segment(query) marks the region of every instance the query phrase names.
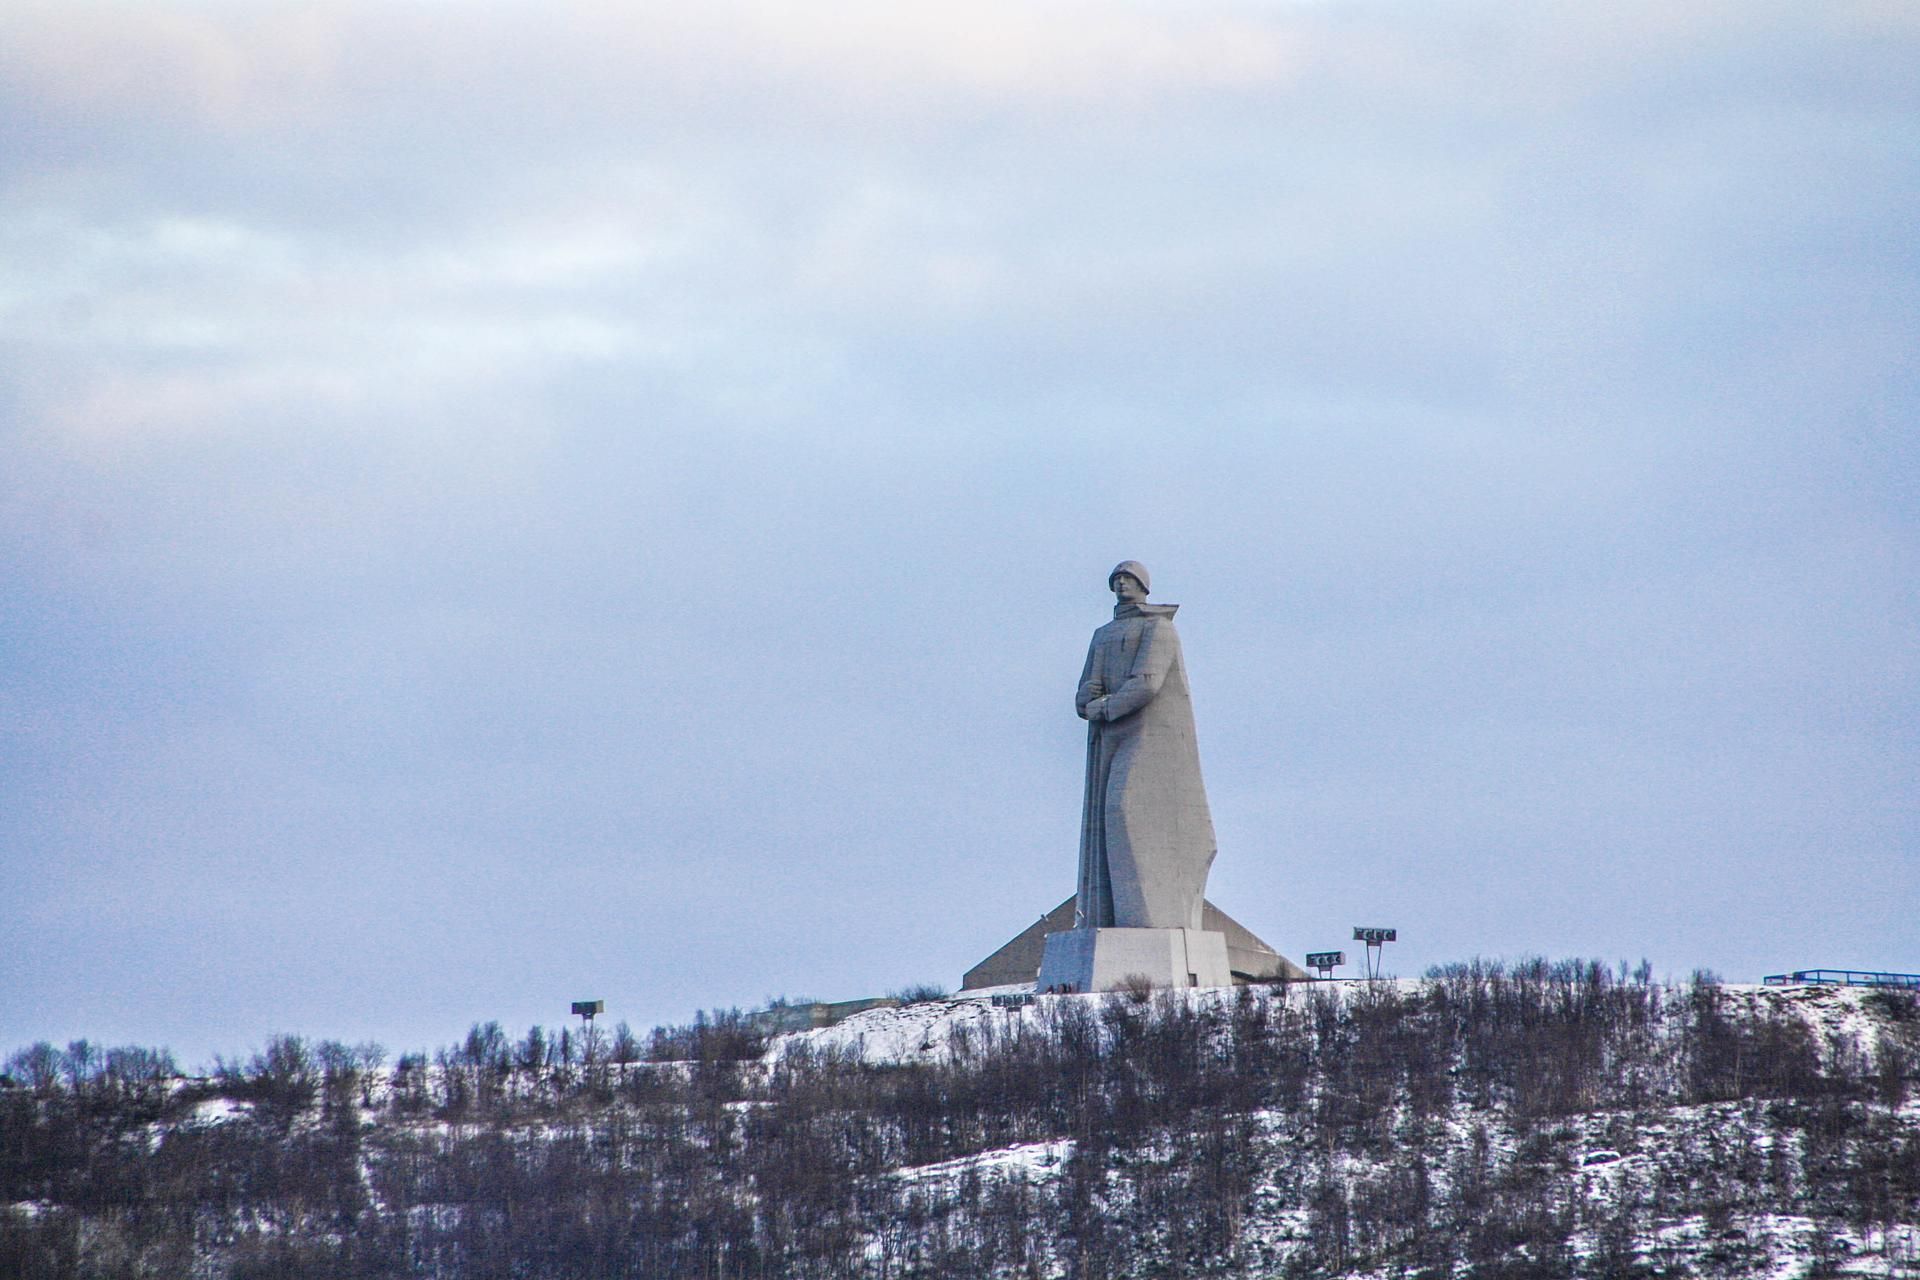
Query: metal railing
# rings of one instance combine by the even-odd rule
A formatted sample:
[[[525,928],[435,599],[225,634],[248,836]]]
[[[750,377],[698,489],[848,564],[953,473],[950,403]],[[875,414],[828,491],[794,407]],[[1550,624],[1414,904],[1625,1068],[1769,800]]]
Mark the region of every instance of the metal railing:
[[[1768,986],[1807,985],[1835,985],[1876,987],[1920,990],[1920,974],[1830,969],[1797,970],[1787,974],[1768,975],[1762,980]]]

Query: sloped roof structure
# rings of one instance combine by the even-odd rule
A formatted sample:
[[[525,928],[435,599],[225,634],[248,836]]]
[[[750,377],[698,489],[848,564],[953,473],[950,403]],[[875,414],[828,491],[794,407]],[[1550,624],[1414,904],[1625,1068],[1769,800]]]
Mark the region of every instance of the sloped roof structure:
[[[1075,897],[1069,897],[968,971],[963,977],[962,990],[1031,982],[1037,978],[1048,934],[1073,928]],[[1204,901],[1202,928],[1226,935],[1230,966],[1236,983],[1307,979],[1311,976],[1209,901]]]

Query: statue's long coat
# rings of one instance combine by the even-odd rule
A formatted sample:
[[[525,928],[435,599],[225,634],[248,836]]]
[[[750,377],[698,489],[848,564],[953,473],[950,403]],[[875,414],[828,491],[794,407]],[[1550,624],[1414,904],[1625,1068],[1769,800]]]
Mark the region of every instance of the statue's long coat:
[[[1118,605],[1115,618],[1094,633],[1076,699],[1076,708],[1089,725],[1076,927],[1200,928],[1206,878],[1217,847],[1201,776],[1190,696],[1171,605]]]

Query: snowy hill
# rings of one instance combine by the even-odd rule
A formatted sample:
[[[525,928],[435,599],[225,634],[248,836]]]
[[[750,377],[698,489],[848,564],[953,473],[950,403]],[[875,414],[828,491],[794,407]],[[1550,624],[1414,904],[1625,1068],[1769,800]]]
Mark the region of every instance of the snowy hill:
[[[1375,1150],[1324,1155],[1312,1117],[1289,1107],[1251,1111],[1254,1139],[1295,1172],[1258,1181],[1239,1232],[1241,1252],[1257,1260],[1251,1273],[1390,1275],[1396,1267],[1323,1270],[1323,1231],[1332,1217],[1336,1237],[1355,1197],[1410,1192],[1417,1201],[1463,1196],[1475,1176],[1531,1184],[1538,1202],[1573,1225],[1547,1250],[1516,1250],[1523,1265],[1547,1274],[1667,1273],[1792,1277],[1827,1272],[1868,1275],[1920,1274],[1920,1091],[1881,1079],[1901,1100],[1876,1118],[1892,1133],[1886,1177],[1906,1188],[1904,1203],[1887,1205],[1881,1222],[1859,1201],[1820,1202],[1813,1195],[1820,1145],[1758,1098],[1665,1106],[1597,1107],[1544,1126],[1505,1107],[1458,1099],[1417,1128],[1403,1127]],[[1028,1037],[1055,1035],[1061,1010],[1078,1004],[1093,1018],[1118,1003],[1113,996],[1048,997],[1022,1008],[994,1008],[992,996],[1032,990],[1007,986],[944,1000],[862,1012],[833,1027],[780,1036],[769,1046],[767,1061],[837,1061],[874,1067],[963,1062]],[[1831,1067],[1879,1068],[1913,1084],[1915,1027],[1901,1022],[1902,1000],[1858,988],[1723,986],[1710,988],[1721,1016],[1738,1027],[1792,1029],[1789,1039],[1825,1054]],[[922,1188],[932,1209],[970,1175],[986,1184],[1013,1179],[1034,1185],[1056,1181],[1074,1144],[1059,1140],[1015,1145],[898,1172],[904,1184]],[[1358,1004],[1420,1005],[1434,988],[1425,981],[1320,983],[1275,997],[1347,1017]],[[1229,989],[1155,993],[1152,1012],[1162,1017],[1176,1009],[1202,1023],[1221,1023],[1247,994]],[[1679,1016],[1644,1045],[1652,1072],[1682,1070],[1696,1025]],[[1694,1212],[1658,1213],[1660,1202],[1701,1183],[1727,1189]],[[1339,1190],[1330,1216],[1301,1207],[1301,1189],[1316,1178]],[[1866,1120],[1869,1103],[1843,1121]],[[1344,1261],[1369,1250],[1336,1249]]]
[[[1040,998],[1022,1008],[995,1007],[988,992],[856,1013],[836,1026],[767,1038],[725,1014],[614,1052],[478,1028],[463,1046],[385,1066],[364,1053],[287,1041],[212,1080],[167,1077],[155,1055],[74,1061],[47,1046],[15,1058],[0,1115],[0,1276],[207,1276],[1426,1276],[1907,1275],[1920,1265],[1920,1006],[1906,993],[1625,982],[1592,965],[1463,966],[1428,981]]]

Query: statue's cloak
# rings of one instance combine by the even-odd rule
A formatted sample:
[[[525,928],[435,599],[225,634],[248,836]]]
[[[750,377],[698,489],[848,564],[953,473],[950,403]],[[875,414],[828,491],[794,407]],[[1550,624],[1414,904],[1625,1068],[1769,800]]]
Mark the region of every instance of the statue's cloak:
[[[1089,723],[1076,927],[1201,928],[1206,878],[1217,847],[1201,776],[1190,694],[1173,617],[1176,605],[1121,604],[1113,621],[1094,632],[1076,699],[1076,709]]]

